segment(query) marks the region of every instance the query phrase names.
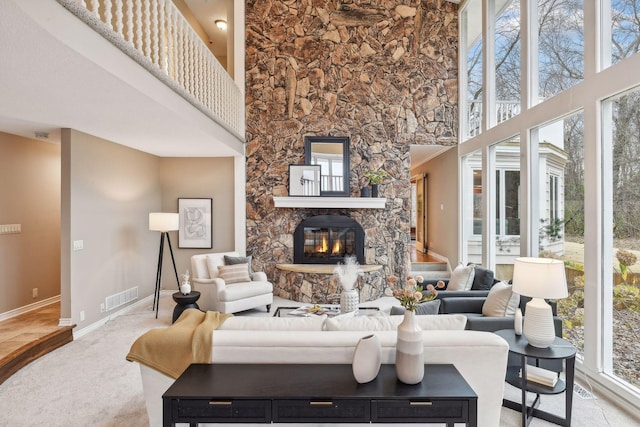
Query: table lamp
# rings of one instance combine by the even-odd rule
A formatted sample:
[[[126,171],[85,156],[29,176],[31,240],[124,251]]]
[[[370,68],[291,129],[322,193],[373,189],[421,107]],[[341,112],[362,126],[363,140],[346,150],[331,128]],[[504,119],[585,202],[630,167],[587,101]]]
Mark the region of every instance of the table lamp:
[[[174,270],[179,290],[179,281],[170,239],[168,232],[171,231],[175,231],[179,229],[179,213],[149,213],[149,231],[161,231],[156,281],[154,296],[153,308],[156,312],[156,318],[158,317],[159,301],[163,260],[164,240],[166,236],[173,264]]]
[[[546,348],[555,340],[555,331],[551,306],[544,300],[563,298],[568,296],[564,265],[563,261],[547,258],[533,258],[523,257],[514,259],[513,292],[533,298],[526,304],[523,328],[523,334],[527,339],[530,345],[540,348]]]

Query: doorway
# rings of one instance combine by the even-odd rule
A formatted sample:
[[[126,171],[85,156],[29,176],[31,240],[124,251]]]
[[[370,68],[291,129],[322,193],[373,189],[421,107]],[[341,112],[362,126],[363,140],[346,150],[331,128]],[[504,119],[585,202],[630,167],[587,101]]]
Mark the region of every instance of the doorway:
[[[424,253],[428,253],[427,226],[427,186],[428,178],[426,174],[420,174],[411,178],[412,209],[411,222],[411,230],[412,238],[415,242],[416,251]]]

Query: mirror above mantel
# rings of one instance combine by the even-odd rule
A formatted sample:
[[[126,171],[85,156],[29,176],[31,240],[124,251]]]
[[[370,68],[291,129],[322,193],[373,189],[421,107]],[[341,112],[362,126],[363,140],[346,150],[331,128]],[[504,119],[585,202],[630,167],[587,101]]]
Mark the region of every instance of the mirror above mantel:
[[[305,136],[305,163],[309,165],[321,165],[321,178],[320,197],[350,197],[349,181],[350,169],[349,144],[349,137],[321,136]]]

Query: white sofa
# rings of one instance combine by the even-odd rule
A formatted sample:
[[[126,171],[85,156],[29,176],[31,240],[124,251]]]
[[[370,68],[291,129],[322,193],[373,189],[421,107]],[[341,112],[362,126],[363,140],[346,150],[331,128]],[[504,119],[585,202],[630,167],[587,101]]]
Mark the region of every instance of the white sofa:
[[[218,275],[218,267],[225,265],[224,256],[237,257],[241,256],[236,252],[225,252],[223,253],[211,253],[194,255],[191,257],[192,279],[194,289],[202,293],[197,303],[201,309],[207,311],[218,311],[222,313],[234,313],[258,307],[264,306],[268,312],[273,301],[273,285],[268,280],[265,272],[252,272],[252,281],[228,284]]]
[[[348,364],[352,362],[355,347],[359,339],[373,332],[379,337],[382,345],[382,362],[388,364],[395,363],[396,328],[403,316],[358,317],[351,319],[327,319],[323,316],[311,318],[243,317],[228,318],[213,334],[212,363],[242,363],[289,364],[303,363]],[[508,354],[508,345],[501,337],[489,332],[464,330],[467,318],[462,315],[436,315],[432,316],[419,316],[423,332],[425,363],[453,363],[478,395],[478,427],[497,427],[499,424]],[[162,426],[162,395],[174,380],[149,367],[140,365],[146,405],[151,427]]]

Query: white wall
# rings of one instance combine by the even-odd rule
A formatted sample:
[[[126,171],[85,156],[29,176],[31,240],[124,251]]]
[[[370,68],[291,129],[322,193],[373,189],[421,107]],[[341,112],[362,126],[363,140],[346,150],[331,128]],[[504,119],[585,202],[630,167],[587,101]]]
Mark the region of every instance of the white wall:
[[[0,314],[4,313],[57,296],[60,291],[60,145],[21,137],[0,132],[0,224],[21,224],[20,234],[0,234],[0,308]],[[32,292],[33,287],[38,289],[38,296],[34,298]]]
[[[458,263],[458,218],[459,214],[458,197],[458,158],[456,149],[450,149],[413,170],[412,175],[424,173],[428,175],[427,194],[427,235],[429,250],[447,258],[453,267]]]
[[[75,130],[63,129],[62,136],[63,177],[62,202],[63,237],[61,241],[62,275],[62,318],[69,318],[81,328],[98,320],[109,313],[101,313],[101,305],[108,296],[138,285],[140,297],[152,294],[154,289],[158,246],[157,233],[148,231],[148,213],[161,210],[161,196],[159,174],[160,163],[158,157],[137,151]],[[72,251],[72,242],[81,239],[85,249],[78,251]],[[85,321],[80,320],[80,311],[85,312]]]

